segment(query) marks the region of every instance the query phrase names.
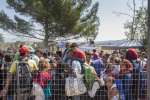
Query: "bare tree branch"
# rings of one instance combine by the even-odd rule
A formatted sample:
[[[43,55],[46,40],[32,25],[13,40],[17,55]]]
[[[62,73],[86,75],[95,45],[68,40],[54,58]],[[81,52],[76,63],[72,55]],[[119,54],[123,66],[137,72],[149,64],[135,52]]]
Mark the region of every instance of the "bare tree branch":
[[[39,29],[32,29],[32,30],[40,32],[45,32],[43,30]]]
[[[129,1],[130,0],[128,0],[126,4],[127,4],[127,7],[129,7],[129,10],[133,11],[133,9],[130,4]]]
[[[129,16],[127,17],[133,18],[133,16],[129,14],[121,12],[116,12],[114,11],[113,13],[119,16],[122,15]]]
[[[135,22],[135,18],[136,10],[136,5],[135,0],[133,0],[133,16],[132,21],[133,19],[132,24],[131,36],[131,40],[134,40],[135,38],[135,32],[136,28],[135,30],[136,26],[134,29]]]
[[[17,34],[14,36],[21,36],[25,37],[32,38],[40,40],[44,40],[44,39],[32,36],[27,35],[23,35]]]
[[[33,32],[36,33],[34,34],[44,37],[45,36],[44,33]]]
[[[7,32],[14,35],[15,36],[20,36],[25,37],[32,38],[40,40],[45,40],[42,38],[40,38],[32,34],[21,34],[19,33],[18,35],[17,32],[14,32],[7,30],[9,31],[5,31]],[[3,32],[2,34],[4,34]],[[15,34],[13,33],[17,33]]]

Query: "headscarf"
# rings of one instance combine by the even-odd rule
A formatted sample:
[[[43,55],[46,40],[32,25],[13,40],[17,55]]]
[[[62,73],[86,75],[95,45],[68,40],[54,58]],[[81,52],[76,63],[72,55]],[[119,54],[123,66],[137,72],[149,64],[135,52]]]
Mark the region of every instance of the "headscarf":
[[[138,55],[136,50],[132,48],[128,49],[128,50],[126,54],[126,59],[130,61],[135,60],[138,58]]]

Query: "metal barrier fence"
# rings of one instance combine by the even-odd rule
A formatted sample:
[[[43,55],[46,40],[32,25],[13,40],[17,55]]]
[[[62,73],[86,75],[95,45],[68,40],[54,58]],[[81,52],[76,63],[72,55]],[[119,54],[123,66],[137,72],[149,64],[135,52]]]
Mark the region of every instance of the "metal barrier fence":
[[[137,72],[136,71],[134,72],[123,75],[115,76],[117,78],[113,79],[112,77],[108,77],[109,72],[108,74],[102,76],[105,84],[102,85],[101,80],[96,80],[91,84],[95,84],[90,88],[87,87],[90,83],[87,85],[85,82],[85,78],[84,76],[82,80],[77,80],[76,78],[72,78],[73,76],[68,75],[65,71],[64,73],[64,68],[58,68],[54,70],[51,70],[48,72],[51,77],[47,82],[47,84],[41,82],[42,86],[42,88],[38,83],[37,85],[34,81],[33,86],[30,92],[20,93],[16,92],[18,91],[17,83],[16,81],[17,79],[15,75],[13,76],[6,95],[3,95],[2,91],[6,85],[6,76],[8,76],[8,70],[2,69],[0,71],[0,91],[1,89],[0,96],[1,96],[0,100],[147,100],[147,75],[145,70]],[[90,81],[92,80],[90,75],[89,77],[88,75]],[[86,87],[86,91],[84,87],[84,85]],[[44,81],[47,79],[43,79]],[[67,84],[71,84],[70,86]],[[69,88],[68,90],[66,89]],[[26,98],[29,97],[31,98]]]

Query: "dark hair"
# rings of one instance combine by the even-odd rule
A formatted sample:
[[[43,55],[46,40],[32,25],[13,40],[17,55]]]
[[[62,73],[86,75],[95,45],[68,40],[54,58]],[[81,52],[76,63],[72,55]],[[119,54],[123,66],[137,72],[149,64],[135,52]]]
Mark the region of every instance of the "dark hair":
[[[23,44],[22,44],[18,47],[21,48],[23,47]]]
[[[44,53],[42,49],[38,49],[34,52],[37,53],[38,52],[43,55]]]
[[[70,46],[70,43],[67,42],[65,45],[66,46]]]
[[[52,54],[49,52],[46,54],[49,56]]]
[[[85,52],[86,56],[90,56],[93,55],[89,52]]]
[[[96,49],[93,49],[93,52],[96,52]]]
[[[60,51],[56,51],[56,55],[59,55],[57,56],[62,57],[62,52]]]
[[[2,57],[3,59],[4,55],[2,51],[0,51],[0,57]]]
[[[79,46],[75,43],[72,43],[70,46],[72,48],[77,47]]]
[[[115,83],[115,79],[113,77],[112,81],[113,85]]]
[[[11,56],[7,54],[7,56],[6,54],[4,58],[6,62],[11,62],[12,60]]]
[[[48,58],[48,54],[44,52],[43,55],[44,58]]]

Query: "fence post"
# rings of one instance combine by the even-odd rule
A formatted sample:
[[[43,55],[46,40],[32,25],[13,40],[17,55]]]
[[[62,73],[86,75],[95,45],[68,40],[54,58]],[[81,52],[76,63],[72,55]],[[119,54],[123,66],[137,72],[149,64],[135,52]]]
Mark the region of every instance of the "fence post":
[[[148,0],[148,34],[147,32],[148,36],[147,34],[148,38],[148,47],[147,51],[148,55],[147,68],[147,100],[150,100],[150,0]]]

